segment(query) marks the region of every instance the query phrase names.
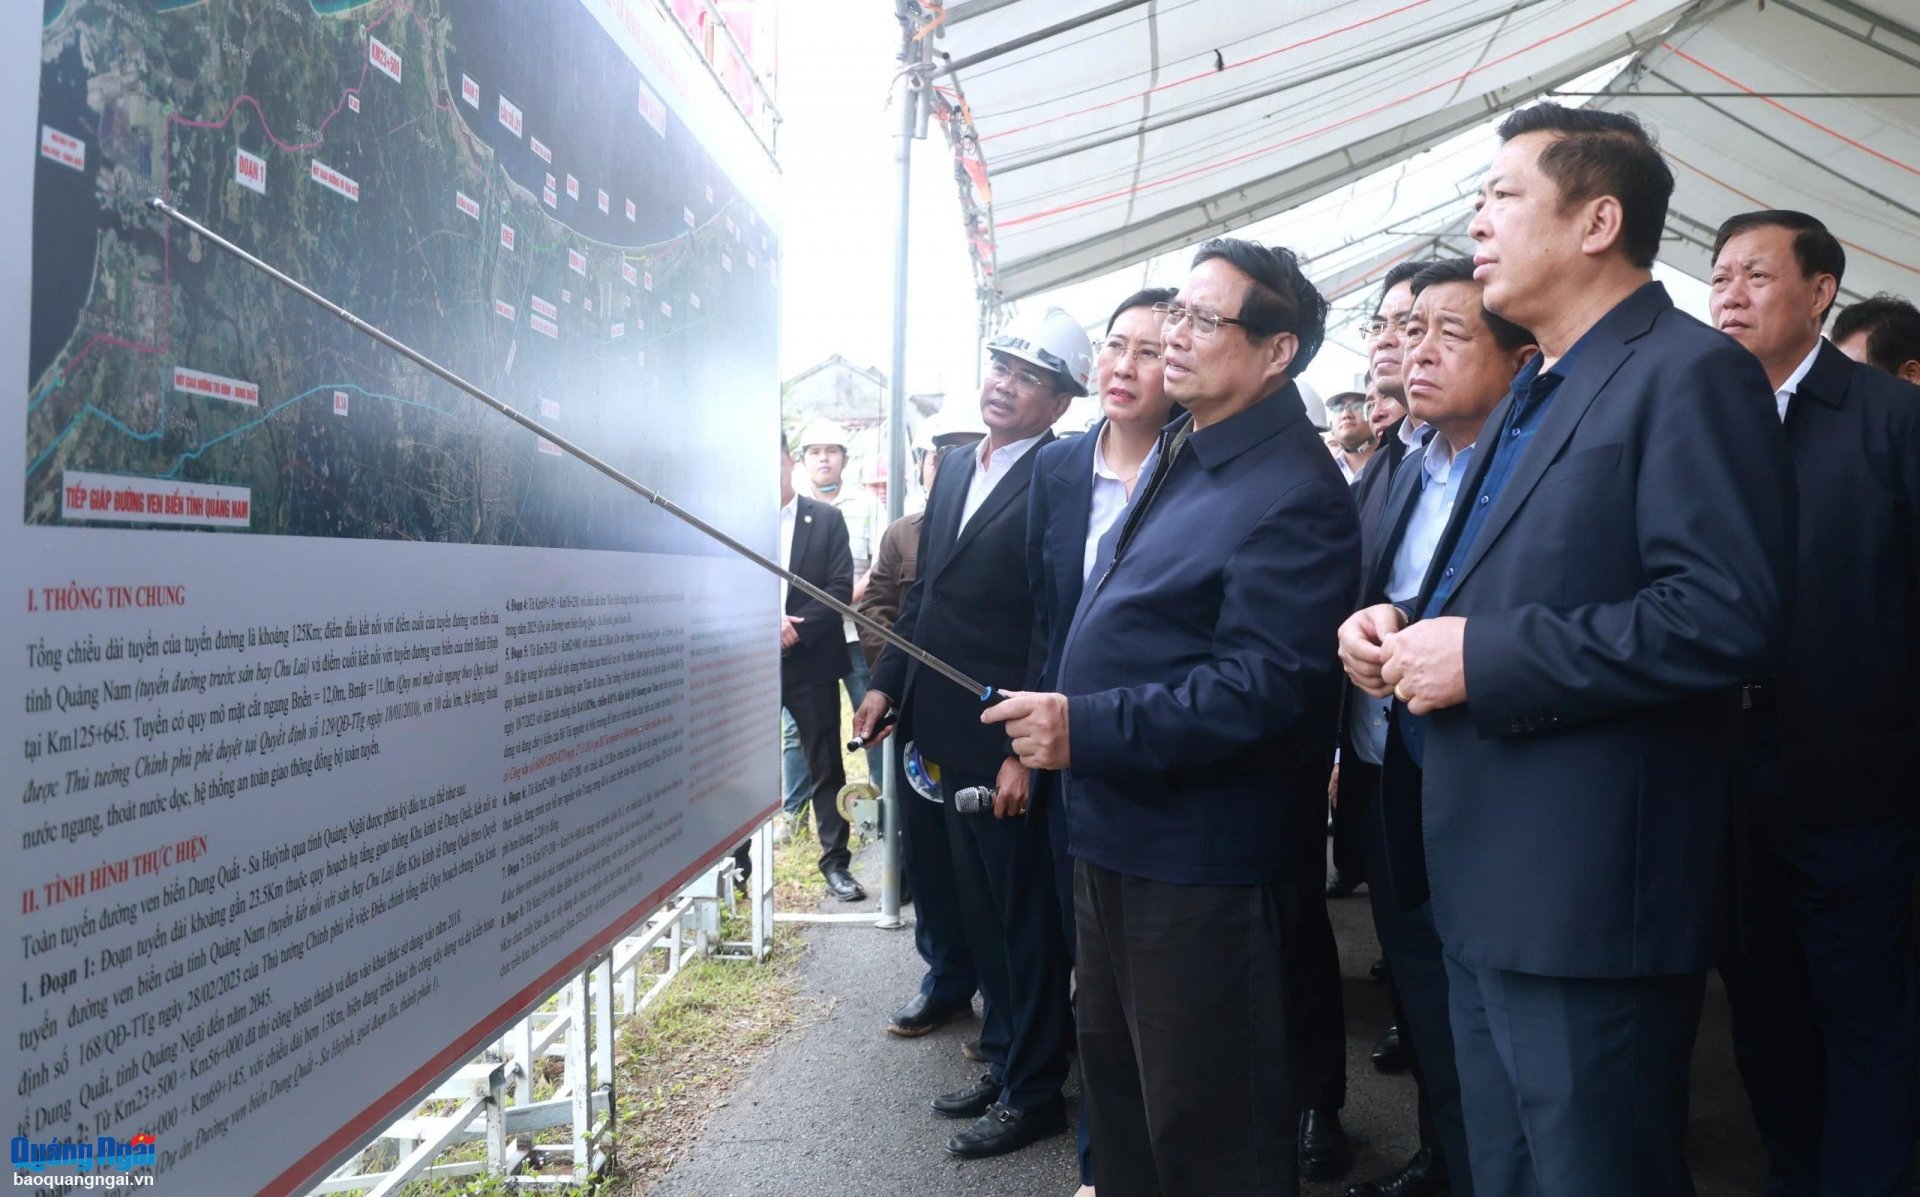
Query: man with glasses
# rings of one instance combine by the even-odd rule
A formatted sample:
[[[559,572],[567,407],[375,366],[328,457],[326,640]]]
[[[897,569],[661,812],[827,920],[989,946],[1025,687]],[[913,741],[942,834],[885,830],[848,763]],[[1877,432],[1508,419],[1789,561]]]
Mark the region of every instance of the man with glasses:
[[[939,769],[949,847],[963,931],[986,1006],[979,1043],[989,1068],[974,1085],[934,1099],[936,1113],[974,1120],[948,1141],[948,1152],[966,1159],[1007,1153],[1066,1128],[1060,1089],[1067,1073],[1068,971],[1045,823],[1026,819],[1030,777],[999,730],[980,723],[980,698],[889,647],[875,665],[871,689],[854,717],[855,735],[874,744],[887,735],[886,715],[897,710],[899,732]],[[1079,323],[1057,307],[990,340],[991,361],[979,403],[988,434],[977,449],[949,457],[938,472],[921,527],[918,576],[906,593],[896,628],[914,643],[998,691],[1036,686],[1045,663],[1045,645],[1037,643],[1027,552],[1028,495],[1036,454],[1072,397],[1085,395],[1092,359],[1090,340]],[[992,787],[991,811],[961,814],[953,797],[972,787]]]
[[[1229,238],[1204,244],[1182,291],[1163,311],[1164,388],[1187,415],[1167,427],[1153,470],[1126,515],[1103,539],[1061,651],[1057,693],[1011,693],[981,717],[1005,726],[1023,763],[1064,771],[1076,901],[1079,1045],[1101,1197],[1235,1193],[1256,1197],[1298,1193],[1285,993],[1285,916],[1302,864],[1324,841],[1324,792],[1338,691],[1333,639],[1358,587],[1358,540],[1352,499],[1291,382],[1322,344],[1326,305],[1289,252]]]

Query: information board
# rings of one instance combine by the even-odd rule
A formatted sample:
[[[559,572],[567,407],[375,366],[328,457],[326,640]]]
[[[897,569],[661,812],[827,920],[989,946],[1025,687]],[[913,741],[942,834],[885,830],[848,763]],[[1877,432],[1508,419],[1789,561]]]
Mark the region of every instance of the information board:
[[[771,164],[678,33],[645,0],[51,0],[4,7],[4,133],[24,170],[0,173],[0,288],[16,317],[0,336],[0,373],[25,389],[24,416],[0,422],[0,456],[25,480],[17,519],[0,513],[0,600],[14,644],[0,655],[0,744],[13,783],[6,819],[7,933],[19,981],[6,1036],[14,1170],[151,1172],[156,1192],[294,1193],[755,824],[776,803],[776,583],[641,500],[144,205],[154,194],[766,553],[776,553],[777,271]]]

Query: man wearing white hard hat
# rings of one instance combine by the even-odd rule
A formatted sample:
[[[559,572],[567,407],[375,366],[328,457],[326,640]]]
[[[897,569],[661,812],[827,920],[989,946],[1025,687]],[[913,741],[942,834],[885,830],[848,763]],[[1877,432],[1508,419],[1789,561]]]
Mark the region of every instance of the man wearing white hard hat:
[[[874,667],[872,687],[854,719],[856,735],[871,739],[886,735],[885,716],[897,710],[899,733],[940,769],[946,829],[964,933],[987,1005],[979,1044],[990,1066],[976,1084],[934,1100],[938,1114],[974,1120],[948,1141],[948,1152],[967,1159],[1002,1154],[1066,1129],[1060,1089],[1067,1073],[1068,971],[1043,815],[1028,813],[1029,776],[1003,731],[980,723],[981,698],[888,648]],[[1090,342],[1081,324],[1058,308],[1017,323],[988,343],[991,360],[978,405],[988,433],[978,447],[951,455],[937,475],[922,525],[918,577],[906,595],[896,629],[926,650],[997,691],[1037,686],[1045,656],[1034,648],[1034,612],[1027,557],[1027,500],[1036,452],[1071,399],[1085,394],[1092,361]],[[971,787],[992,787],[991,810],[961,813],[954,795]]]
[[[845,475],[851,436],[845,428],[831,420],[817,417],[803,426],[795,440],[810,496],[839,510],[847,526],[855,576],[854,600],[861,598],[861,582],[870,566],[872,546],[879,532],[884,530],[884,503],[877,503],[861,486],[851,485]],[[843,620],[843,635],[851,667],[843,680],[850,707],[857,708],[865,696],[868,680],[868,666],[859,646],[857,627],[851,620]],[[869,777],[880,776],[880,760],[878,752],[868,753]]]

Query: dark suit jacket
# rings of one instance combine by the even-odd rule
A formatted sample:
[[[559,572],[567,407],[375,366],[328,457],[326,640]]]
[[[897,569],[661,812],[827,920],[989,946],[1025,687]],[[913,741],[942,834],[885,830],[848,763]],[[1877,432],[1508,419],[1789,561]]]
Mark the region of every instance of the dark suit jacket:
[[[1723,876],[1727,793],[1741,734],[1738,685],[1777,668],[1791,587],[1792,504],[1786,446],[1767,381],[1751,353],[1673,307],[1662,286],[1647,283],[1592,327],[1461,566],[1441,615],[1465,617],[1464,664],[1468,703],[1433,714],[1425,738],[1425,839],[1435,921],[1446,951],[1470,964],[1555,976],[1628,977],[1698,972],[1713,964],[1715,909]],[[1461,494],[1479,494],[1512,398],[1491,413]],[[1475,501],[1459,503],[1422,594],[1431,594]]]
[[[1166,447],[1127,515],[1113,562],[1081,601],[1063,647],[1057,687],[1070,697],[1069,841],[1072,855],[1108,870],[1175,884],[1250,885],[1296,881],[1299,835],[1324,843],[1325,796],[1337,700],[1336,632],[1357,591],[1358,539],[1352,496],[1290,384],[1243,413],[1193,433],[1177,455]],[[1294,812],[1318,809],[1305,833]]]
[[[1787,657],[1779,678],[1777,709],[1786,786],[1784,816],[1794,822],[1854,824],[1913,818],[1920,757],[1920,388],[1851,361],[1825,341],[1790,405],[1785,425],[1798,490],[1798,565]]]
[[[1387,589],[1394,561],[1421,491],[1425,447],[1407,450],[1390,477],[1382,475],[1370,523],[1362,507],[1361,546],[1361,584],[1355,611],[1388,601]],[[1392,876],[1392,890],[1403,909],[1415,909],[1428,899],[1428,887],[1417,776],[1391,787],[1383,783],[1374,795],[1348,794],[1343,787],[1343,801],[1370,798],[1378,803],[1370,814],[1379,821],[1387,851],[1386,865]],[[1343,763],[1356,760],[1348,715],[1355,687],[1346,682],[1342,687],[1339,746]],[[1402,767],[1419,770],[1408,761]]]
[[[1035,643],[1033,601],[1026,569],[1027,495],[1037,450],[1053,439],[1049,433],[1003,476],[963,530],[960,525],[967,494],[976,473],[975,461],[963,455],[944,458],[925,511],[918,554],[919,575],[907,590],[896,628],[915,644],[996,690],[1033,690],[1038,684],[1045,648]],[[1000,726],[981,724],[982,700],[888,646],[872,670],[871,687],[890,697],[899,711],[899,734],[945,770],[992,778],[1010,753],[1010,742]]]
[[[1036,639],[1047,647],[1040,689],[1051,690],[1056,687],[1060,656],[1071,620],[1082,594],[1085,542],[1091,516],[1094,451],[1098,444],[1101,424],[1084,434],[1047,445],[1037,455],[1028,511],[1028,569],[1034,592]]]
[[[832,506],[798,495],[788,570],[844,602],[851,602],[852,566],[848,532],[843,516]],[[852,671],[841,616],[797,587],[789,587],[784,612],[805,619],[796,629],[800,641],[782,655],[782,689],[798,684],[835,682]]]
[[[1386,505],[1387,494],[1402,462],[1408,453],[1407,445],[1399,438],[1407,417],[1403,416],[1384,431],[1381,447],[1366,464],[1361,474],[1351,485],[1358,510],[1363,544],[1377,526]]]

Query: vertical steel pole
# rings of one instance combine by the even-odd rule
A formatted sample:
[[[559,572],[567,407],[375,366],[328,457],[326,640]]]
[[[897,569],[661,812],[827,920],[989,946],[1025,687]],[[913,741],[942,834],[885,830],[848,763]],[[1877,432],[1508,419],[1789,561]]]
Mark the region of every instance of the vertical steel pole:
[[[907,431],[905,426],[908,310],[908,261],[912,147],[926,95],[924,82],[915,69],[924,61],[925,43],[915,40],[914,6],[910,0],[897,0],[896,10],[901,26],[900,123],[895,142],[896,192],[894,248],[892,352],[890,368],[887,507],[889,525],[904,515]],[[882,790],[883,820],[881,907],[876,926],[899,929],[902,887],[901,797],[894,787],[896,740],[891,737],[882,748],[884,777],[875,780]]]

